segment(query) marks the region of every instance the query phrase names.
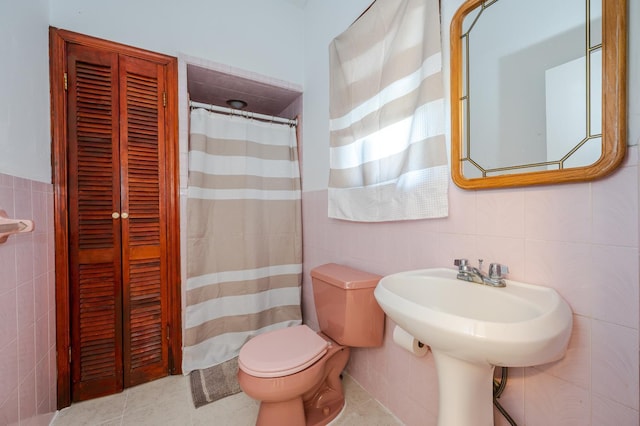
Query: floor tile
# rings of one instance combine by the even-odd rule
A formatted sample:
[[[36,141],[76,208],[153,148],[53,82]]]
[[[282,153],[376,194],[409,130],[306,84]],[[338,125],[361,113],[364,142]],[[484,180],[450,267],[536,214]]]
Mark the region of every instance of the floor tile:
[[[260,403],[251,399],[242,392],[196,409],[193,404],[187,376],[171,376],[128,389],[119,394],[74,404],[58,412],[51,426],[138,426],[142,425],[183,426],[208,426],[214,424],[218,426],[254,426]],[[346,398],[345,410],[331,424],[335,426],[394,426],[402,424],[371,396],[354,380],[346,374],[343,382]]]
[[[106,423],[111,424],[119,424],[124,411],[126,400],[126,392],[72,404],[71,406],[60,411],[54,420],[53,425],[70,426],[88,426],[101,425]]]

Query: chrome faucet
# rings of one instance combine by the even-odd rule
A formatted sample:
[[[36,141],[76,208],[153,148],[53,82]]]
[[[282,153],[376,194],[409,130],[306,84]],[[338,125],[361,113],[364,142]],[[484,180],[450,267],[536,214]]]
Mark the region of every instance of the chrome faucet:
[[[474,267],[469,264],[467,259],[454,259],[454,265],[458,267],[457,279],[463,280],[480,284],[487,285],[494,287],[506,287],[505,276],[509,271],[506,265],[495,263],[490,264],[488,274],[483,273],[482,268],[483,259],[479,259],[479,263],[478,268]]]

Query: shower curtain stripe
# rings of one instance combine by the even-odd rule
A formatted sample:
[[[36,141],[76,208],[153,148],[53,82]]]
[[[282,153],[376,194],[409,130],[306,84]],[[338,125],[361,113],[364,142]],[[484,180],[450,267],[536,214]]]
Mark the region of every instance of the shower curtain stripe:
[[[191,188],[187,197],[214,200],[229,200],[246,199],[271,200],[300,200],[300,194],[292,191],[269,191],[254,189],[233,189],[227,190],[219,189],[197,188]]]
[[[292,314],[296,305],[295,294],[290,294],[290,298],[286,298],[284,292],[281,294],[272,294],[273,297],[278,297],[281,301],[279,305],[275,307],[261,306],[259,311],[255,312],[250,312],[240,309],[232,314],[227,311],[218,318],[197,318],[201,323],[188,325],[189,330],[185,335],[185,345],[191,345],[196,343],[203,337],[212,337],[229,332],[229,330],[237,331],[249,331],[261,326],[260,322],[267,316],[274,323],[285,322],[291,320],[288,316]],[[286,306],[281,304],[288,299],[291,305]],[[229,303],[230,307],[237,307],[238,303]],[[234,325],[231,329],[227,326]]]
[[[301,323],[302,232],[301,223],[301,190],[295,129],[280,124],[266,123],[235,116],[225,116],[196,108],[191,114],[189,165],[189,181],[187,193],[187,280],[183,364],[184,373],[210,367],[236,357],[240,348],[247,340],[260,333]]]
[[[199,326],[221,318],[231,317],[240,315],[254,314],[267,311],[285,306],[295,306],[298,302],[298,292],[290,288],[281,288],[261,292],[256,294],[251,294],[212,299],[191,307],[195,308],[188,317],[186,328],[191,328]],[[205,307],[203,304],[207,304],[206,309],[197,309]]]
[[[243,281],[276,278],[281,281],[285,275],[296,276],[302,273],[302,264],[290,264],[288,265],[275,265],[262,268],[258,268],[250,270],[236,271],[231,271],[215,272],[210,274],[189,278],[187,281],[187,286],[188,294],[193,289],[199,288],[210,285],[216,285],[233,284],[239,281]]]
[[[219,139],[221,143],[214,146],[208,144],[206,135],[200,134],[193,134],[190,144],[192,150],[196,153],[206,153],[209,155],[240,156],[248,155],[265,159],[280,159],[295,155],[295,153],[289,152],[293,149],[287,145],[266,145],[250,141],[244,141],[235,139],[223,140]]]
[[[290,275],[282,275],[278,276],[277,280],[271,280],[268,278],[244,280],[246,289],[238,287],[237,282],[225,282],[217,284],[207,284],[187,291],[186,296],[186,301],[187,305],[195,305],[204,301],[217,298],[221,294],[225,294],[229,296],[235,296],[245,294],[247,291],[253,293],[266,291],[272,289],[290,287],[294,286],[297,282],[299,274],[294,274]]]
[[[200,181],[200,188],[207,189],[249,188],[267,190],[300,190],[300,180],[298,177],[294,178],[273,178],[258,176],[214,176],[194,171],[189,174]]]
[[[292,173],[290,160],[269,160],[257,157],[253,158],[249,157],[213,155],[191,151],[190,158],[191,170],[201,172],[208,170],[216,170],[216,175],[228,176],[241,175],[251,175],[265,177],[290,177]],[[297,174],[292,176],[299,177]]]

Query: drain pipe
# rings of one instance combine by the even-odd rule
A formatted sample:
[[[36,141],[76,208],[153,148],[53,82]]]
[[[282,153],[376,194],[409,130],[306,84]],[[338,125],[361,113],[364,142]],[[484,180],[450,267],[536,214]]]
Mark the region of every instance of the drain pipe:
[[[501,376],[500,381],[494,379],[493,396],[493,401],[495,406],[498,410],[505,418],[511,426],[517,426],[516,422],[514,421],[508,413],[501,405],[497,400],[501,395],[506,387],[508,375],[508,367],[501,367]]]

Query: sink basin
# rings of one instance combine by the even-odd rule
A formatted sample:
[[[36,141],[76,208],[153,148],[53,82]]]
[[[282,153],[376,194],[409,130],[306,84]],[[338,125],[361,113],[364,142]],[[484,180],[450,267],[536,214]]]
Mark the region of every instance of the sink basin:
[[[572,313],[570,307],[554,289],[506,280],[506,287],[498,288],[456,279],[457,270],[437,268],[396,273],[382,278],[376,288],[374,295],[383,310],[394,322],[425,344],[431,347],[439,377],[440,407],[438,424],[442,426],[457,425],[493,425],[493,370],[495,366],[516,367],[533,366],[558,360],[565,354],[572,327]]]
[[[458,358],[474,362],[486,362],[493,365],[520,367],[537,365],[557,360],[564,356],[572,325],[572,315],[568,304],[551,288],[526,284],[507,280],[507,287],[497,288],[456,279],[457,271],[442,268],[403,272],[383,277],[375,290],[375,296],[382,309],[399,325],[424,343],[449,353]]]

